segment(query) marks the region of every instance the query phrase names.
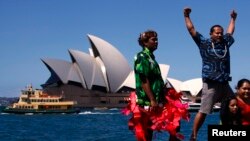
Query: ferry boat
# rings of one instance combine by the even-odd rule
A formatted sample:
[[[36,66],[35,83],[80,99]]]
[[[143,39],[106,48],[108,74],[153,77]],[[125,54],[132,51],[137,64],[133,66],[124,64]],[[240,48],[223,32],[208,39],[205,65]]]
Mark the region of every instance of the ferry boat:
[[[51,96],[39,89],[34,89],[33,90],[32,85],[28,85],[25,90],[21,90],[21,94],[17,103],[14,103],[10,106],[8,106],[1,112],[6,113],[25,114],[32,114],[39,113],[43,114],[56,113],[66,113],[64,114],[71,113],[79,113],[80,111],[81,110],[77,109],[73,107],[76,105],[76,102],[72,101],[65,101],[63,98],[63,96]]]

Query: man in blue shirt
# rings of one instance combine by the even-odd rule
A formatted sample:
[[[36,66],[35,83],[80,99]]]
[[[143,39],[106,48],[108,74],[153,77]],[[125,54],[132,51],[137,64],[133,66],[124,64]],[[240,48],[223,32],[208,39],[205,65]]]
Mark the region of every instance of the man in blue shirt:
[[[210,32],[210,38],[204,38],[203,35],[197,32],[189,16],[191,12],[191,8],[186,7],[188,8],[184,8],[184,17],[186,26],[191,36],[197,45],[199,49],[202,60],[202,74],[203,84],[201,102],[201,106],[199,111],[196,115],[194,120],[191,138],[190,137],[190,141],[196,141],[197,136],[199,128],[200,128],[206,119],[206,115],[211,113],[213,107],[216,102],[221,102],[221,100],[230,95],[233,95],[233,92],[228,82],[231,81],[230,72],[230,54],[229,47],[234,43],[234,39],[232,35],[233,35],[235,27],[235,21],[238,14],[233,10],[231,13],[231,17],[230,21],[229,26],[225,35],[223,33],[223,28],[219,25],[215,25],[211,27]]]

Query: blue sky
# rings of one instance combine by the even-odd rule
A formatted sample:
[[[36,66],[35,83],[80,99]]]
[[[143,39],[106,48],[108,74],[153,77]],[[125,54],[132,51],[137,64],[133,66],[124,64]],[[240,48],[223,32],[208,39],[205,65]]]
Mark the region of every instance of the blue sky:
[[[187,31],[184,23],[183,12],[183,8],[187,6],[192,8],[191,18],[197,30],[206,37],[209,37],[209,30],[212,25],[219,24],[226,30],[229,23],[231,10],[235,9],[238,14],[234,36],[235,42],[230,50],[231,52],[231,74],[234,80],[229,84],[234,88],[238,80],[242,78],[250,78],[250,66],[249,61],[250,45],[250,33],[249,35],[250,16],[249,9],[250,1],[224,0],[212,0],[208,1],[196,0],[128,0],[124,1],[120,0],[29,0],[0,0],[0,44],[1,50],[0,67],[0,96],[19,96],[19,92],[28,84],[32,84],[36,88],[41,88],[41,84],[45,83],[50,76],[50,73],[46,66],[42,63],[41,58],[51,58],[71,61],[68,51],[68,49],[74,49],[88,53],[88,49],[90,44],[87,38],[87,34],[91,34],[101,38],[109,42],[123,54],[130,64],[132,69],[134,55],[142,49],[137,42],[139,33],[148,29],[152,29],[158,32],[159,42],[158,50],[154,52],[159,63],[170,65],[169,77],[184,81],[202,76],[201,75],[201,59],[197,47]]]

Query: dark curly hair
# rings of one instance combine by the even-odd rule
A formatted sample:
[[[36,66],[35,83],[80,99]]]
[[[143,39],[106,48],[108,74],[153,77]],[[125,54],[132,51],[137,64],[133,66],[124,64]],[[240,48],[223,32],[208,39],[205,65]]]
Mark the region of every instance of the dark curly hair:
[[[224,30],[222,26],[217,24],[215,25],[213,25],[210,29],[210,34],[213,32],[215,27],[217,27],[221,28],[224,33]]]
[[[138,40],[139,45],[142,47],[144,47],[144,42],[147,42],[148,41],[150,37],[157,37],[157,32],[153,30],[147,30],[147,31],[140,33]]]
[[[234,99],[237,100],[236,96],[234,95],[232,95],[228,97],[222,101],[221,106],[220,113],[220,117],[222,125],[241,125],[241,112],[239,108],[238,109],[236,115],[233,115],[230,113],[229,106],[230,101]]]

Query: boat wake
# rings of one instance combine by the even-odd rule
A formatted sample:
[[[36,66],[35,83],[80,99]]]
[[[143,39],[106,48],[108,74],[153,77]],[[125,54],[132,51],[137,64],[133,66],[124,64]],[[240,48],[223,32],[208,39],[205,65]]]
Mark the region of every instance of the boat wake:
[[[81,111],[81,112],[77,114],[82,115],[108,115],[121,114],[118,112],[110,112],[106,111],[108,112],[93,111]]]

